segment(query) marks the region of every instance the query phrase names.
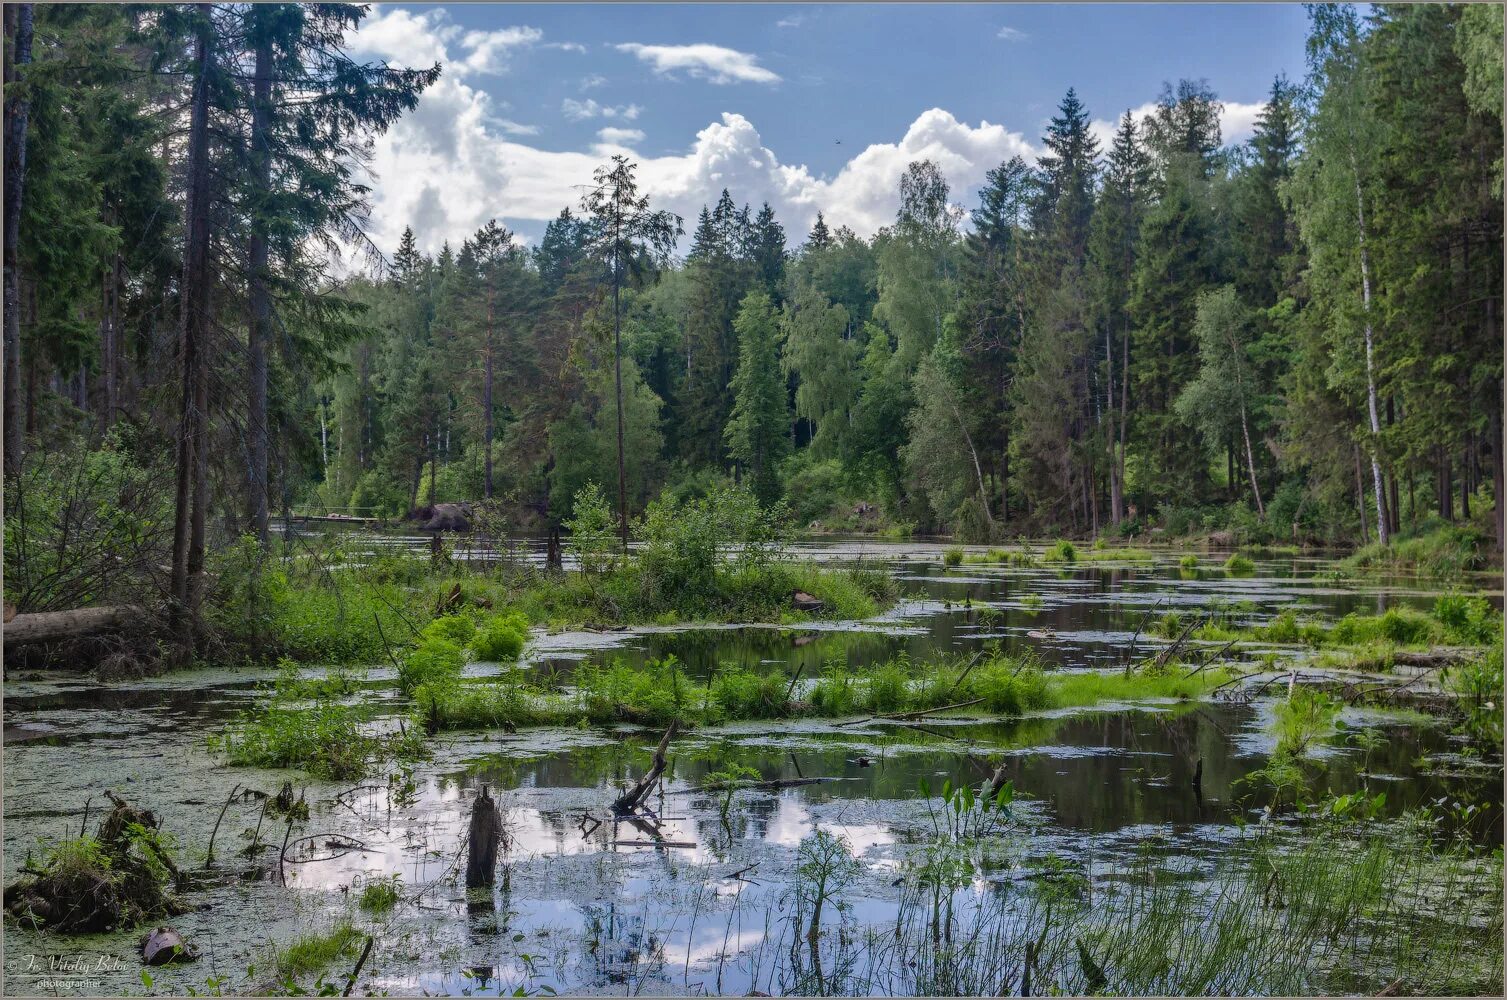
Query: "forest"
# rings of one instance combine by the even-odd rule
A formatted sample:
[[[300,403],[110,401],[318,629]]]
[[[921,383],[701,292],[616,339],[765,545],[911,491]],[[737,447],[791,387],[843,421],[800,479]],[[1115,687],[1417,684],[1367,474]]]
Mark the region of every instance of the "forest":
[[[655,210],[620,156],[528,247],[496,220],[426,256],[408,235],[390,256],[365,240],[362,151],[445,70],[357,64],[340,45],[364,11],[339,5],[102,7],[12,4],[6,12],[5,449],[8,525],[46,533],[44,512],[86,490],[120,515],[102,530],[143,549],[171,544],[172,590],[184,600],[210,539],[269,538],[269,523],[297,506],[392,519],[433,502],[480,502],[515,530],[559,530],[582,486],[596,482],[615,500],[624,533],[656,495],[694,496],[736,480],[801,528],[951,535],[970,542],[1055,534],[1086,538],[1234,532],[1239,540],[1355,545],[1462,524],[1499,552],[1502,475],[1502,131],[1500,9],[1488,6],[1313,6],[1305,79],[1276,78],[1249,142],[1222,143],[1217,92],[1203,79],[1167,84],[1144,120],[1125,113],[1107,149],[1089,131],[1090,113],[1070,88],[1043,134],[1040,162],[1001,162],[968,209],[933,162],[913,162],[901,178],[896,219],[868,240],[819,216],[810,233],[788,233],[773,213],[721,190],[692,222]],[[7,532],[7,578],[31,587],[25,541]],[[330,266],[335,247],[365,252],[354,273]]]

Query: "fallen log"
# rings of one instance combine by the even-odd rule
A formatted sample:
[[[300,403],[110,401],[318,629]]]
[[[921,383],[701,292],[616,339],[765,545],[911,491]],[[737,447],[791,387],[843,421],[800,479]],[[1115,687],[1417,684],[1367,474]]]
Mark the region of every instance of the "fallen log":
[[[84,608],[65,611],[18,614],[3,625],[3,639],[6,646],[70,638],[121,628],[138,623],[147,613],[143,607],[135,605],[112,606]]]
[[[619,815],[630,813],[637,809],[656,784],[667,766],[666,753],[670,742],[677,731],[678,720],[670,723],[654,752],[652,768],[642,778],[617,798],[611,805],[613,812]]]
[[[837,723],[837,727],[842,727],[862,724],[875,721],[903,721],[919,719],[933,714],[972,706],[984,702],[984,698],[980,697],[966,701],[932,708],[898,713],[881,714],[853,721]]]

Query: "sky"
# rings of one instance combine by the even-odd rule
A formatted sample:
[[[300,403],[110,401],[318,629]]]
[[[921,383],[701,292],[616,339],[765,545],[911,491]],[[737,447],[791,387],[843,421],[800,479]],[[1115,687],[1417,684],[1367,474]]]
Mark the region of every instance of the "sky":
[[[1147,111],[1167,81],[1206,78],[1224,103],[1224,142],[1244,142],[1275,76],[1303,78],[1306,16],[1298,4],[1033,5],[1017,4],[657,5],[379,4],[347,42],[354,57],[416,67],[442,63],[442,77],[372,149],[371,236],[389,253],[409,225],[426,252],[464,239],[493,217],[530,243],[565,206],[576,207],[594,169],[615,153],[629,154],[653,206],[677,212],[690,231],[701,208],[727,187],[738,204],[770,202],[793,247],[801,243],[818,213],[867,237],[895,218],[900,177],[909,161],[931,158],[944,170],[955,201],[970,210],[987,171],[1015,155],[1035,160],[1043,128],[1070,86],[1089,109],[1104,147],[1121,113]]]

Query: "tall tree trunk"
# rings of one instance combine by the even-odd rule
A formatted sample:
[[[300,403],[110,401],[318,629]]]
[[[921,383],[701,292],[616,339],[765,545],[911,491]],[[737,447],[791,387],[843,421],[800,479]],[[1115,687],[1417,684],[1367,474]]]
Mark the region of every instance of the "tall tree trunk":
[[[1248,427],[1246,408],[1243,401],[1240,408],[1241,425],[1251,485],[1259,516],[1264,517],[1264,507],[1259,486]]]
[[[1357,503],[1359,514],[1359,520],[1362,537],[1361,541],[1363,545],[1369,542],[1367,530],[1367,516],[1365,508],[1365,494],[1359,445],[1353,445],[1353,451],[1355,463],[1355,472]]]
[[[33,4],[23,3],[4,5],[4,32],[7,44],[4,72],[5,95],[4,128],[3,330],[4,371],[3,375],[4,473],[8,477],[20,474],[24,446],[24,430],[21,383],[19,270],[18,245],[26,162],[26,143],[30,101],[15,92],[20,66],[30,63],[33,33]]]
[[[213,56],[211,5],[199,4],[196,11],[202,20],[197,30],[192,105],[188,143],[186,226],[183,281],[180,293],[180,349],[183,381],[179,424],[172,575],[171,584],[175,632],[185,650],[191,649],[195,638],[203,561],[207,460],[207,395],[210,276],[210,192],[208,98],[209,76]]]
[[[621,281],[615,256],[614,261],[614,353],[615,373],[617,458],[619,493],[619,512],[621,540],[624,551],[628,550],[629,540],[627,510],[624,447],[624,412],[621,364],[621,323],[620,290]]]
[[[494,430],[493,401],[494,361],[494,298],[493,277],[489,275],[487,281],[487,318],[484,351],[483,407],[484,425],[484,496],[489,499],[493,496],[493,455],[492,451]]]
[[[1371,282],[1363,199],[1359,173],[1353,149],[1351,155],[1357,201],[1357,222],[1363,298],[1365,362],[1367,383],[1368,410],[1372,439],[1370,447],[1373,485],[1377,510],[1377,540],[1383,545],[1389,544],[1379,451],[1381,429],[1379,420],[1374,357],[1374,340],[1371,301]]]
[[[1122,521],[1122,497],[1115,440],[1117,431],[1118,416],[1116,412],[1114,388],[1115,378],[1113,362],[1113,345],[1109,330],[1106,325],[1105,334],[1106,358],[1108,370],[1106,380],[1107,411],[1110,421],[1108,440],[1110,453],[1108,467],[1110,499],[1110,515],[1112,524],[1117,527]]]
[[[270,255],[267,234],[271,181],[271,152],[269,148],[272,113],[271,81],[273,57],[270,26],[265,23],[267,10],[251,7],[251,20],[260,34],[256,41],[250,154],[252,181],[261,203],[253,203],[248,253],[250,270],[248,346],[248,427],[250,439],[249,502],[252,529],[263,548],[268,543],[268,390],[267,345],[271,335],[271,304],[267,276]]]

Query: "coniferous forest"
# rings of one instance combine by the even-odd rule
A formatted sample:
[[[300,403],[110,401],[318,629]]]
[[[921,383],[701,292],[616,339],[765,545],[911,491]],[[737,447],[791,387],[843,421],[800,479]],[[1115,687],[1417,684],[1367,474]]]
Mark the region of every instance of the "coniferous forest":
[[[771,194],[800,224],[716,174],[690,215],[659,157],[629,155],[638,105],[563,104],[614,119],[590,153],[530,150],[584,167],[555,211],[486,199],[477,230],[435,234],[448,213],[379,219],[391,191],[429,178],[378,176],[386,142],[434,120],[446,82],[486,68],[501,91],[525,75],[490,63],[498,46],[526,43],[658,86],[783,81],[754,54],[718,45],[557,40],[503,12],[431,8],[318,3],[4,4],[4,477],[3,992],[15,995],[1502,995],[1504,11],[1501,4],[1307,5],[1306,65],[1272,79],[1252,128],[1229,136],[1219,83],[1158,65],[1167,83],[1106,109],[1059,91],[1020,154],[961,178],[911,150],[882,164],[885,225],[814,180],[834,206]],[[673,13],[724,41],[757,16],[770,46],[819,43],[856,9],[685,6]],[[401,66],[352,41],[380,20],[403,52],[445,56]],[[494,118],[481,127],[502,152],[533,126]],[[592,15],[640,31],[645,8],[602,4]],[[1025,8],[959,6],[943,28]],[[567,92],[617,98],[627,87],[596,76]],[[1221,6],[1185,15],[1227,30],[1237,16]],[[1032,37],[991,21],[989,43]]]
[[[510,524],[546,531],[570,516],[576,490],[596,481],[636,517],[661,490],[689,493],[735,478],[804,527],[887,529],[986,541],[1049,533],[1086,537],[1230,530],[1253,540],[1362,545],[1445,523],[1474,524],[1499,547],[1502,427],[1500,10],[1462,6],[1314,7],[1306,77],[1275,79],[1251,140],[1223,143],[1216,81],[1168,82],[1144,120],[1126,113],[1106,147],[1089,132],[1090,112],[1069,89],[1041,138],[1046,156],[1000,163],[968,206],[932,162],[909,165],[894,222],[868,240],[822,218],[805,234],[724,189],[692,220],[655,211],[626,160],[609,161],[532,246],[495,221],[424,255],[409,236],[390,255],[363,241],[363,145],[409,108],[444,68],[361,65],[341,53],[341,35],[363,16],[356,7],[136,7],[8,6],[5,469],[18,496],[86,463],[154,485],[172,478],[174,587],[182,594],[211,537],[266,536],[277,513],[308,503],[391,518],[431,502],[493,500]],[[335,245],[366,252],[360,266],[337,274],[325,253]]]

